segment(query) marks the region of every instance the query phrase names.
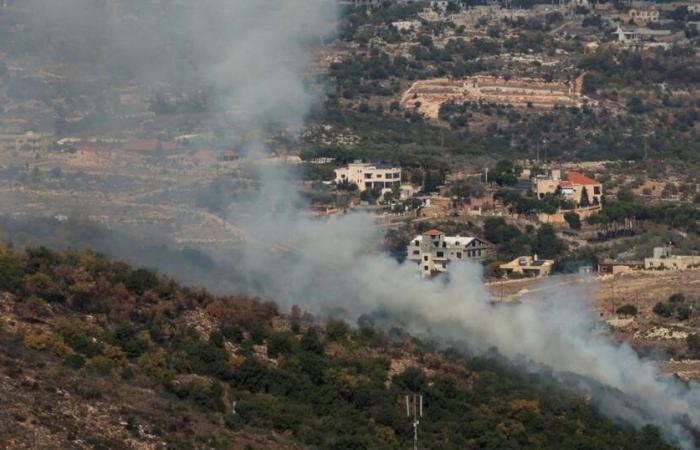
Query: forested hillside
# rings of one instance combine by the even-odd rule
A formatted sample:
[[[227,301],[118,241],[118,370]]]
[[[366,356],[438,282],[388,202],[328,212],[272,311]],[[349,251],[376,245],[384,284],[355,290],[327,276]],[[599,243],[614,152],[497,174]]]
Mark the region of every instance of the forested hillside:
[[[398,328],[382,331],[364,316],[355,327],[338,320],[322,321],[294,307],[289,315],[282,314],[274,303],[234,296],[218,297],[199,289],[183,287],[167,277],[86,251],[57,253],[41,248],[18,251],[0,247],[0,446],[6,448],[321,448],[325,449],[406,448],[412,444],[412,430],[402,400],[406,393],[421,392],[425,399],[425,416],[421,423],[421,448],[446,449],[483,448],[600,448],[665,449],[656,428],[649,426],[639,431],[612,423],[594,411],[587,398],[569,394],[536,377],[516,375],[494,360],[461,356],[456,350],[437,350],[434,345],[416,340]]]

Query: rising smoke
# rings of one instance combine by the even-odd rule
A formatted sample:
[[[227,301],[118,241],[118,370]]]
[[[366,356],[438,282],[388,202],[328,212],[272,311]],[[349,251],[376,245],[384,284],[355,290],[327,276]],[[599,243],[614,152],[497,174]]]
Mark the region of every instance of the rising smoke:
[[[349,320],[381,309],[402,322],[410,332],[452,342],[460,342],[474,352],[481,353],[496,347],[499,353],[533,371],[539,368],[579,376],[582,389],[594,392],[594,400],[604,414],[639,427],[651,422],[660,426],[668,440],[686,448],[694,447],[687,426],[700,430],[700,390],[696,383],[684,384],[665,376],[653,362],[642,360],[628,345],[615,343],[594,318],[585,303],[586,291],[564,291],[550,299],[530,299],[518,305],[494,306],[483,284],[480,266],[468,263],[452,266],[449,279],[422,280],[412,265],[403,265],[376,250],[383,234],[367,215],[349,214],[326,220],[310,219],[299,206],[298,185],[282,166],[256,168],[261,185],[257,194],[232,204],[227,219],[246,231],[252,238],[243,243],[235,264],[240,287],[288,306],[296,303],[315,313],[330,309],[343,310]],[[240,111],[246,130],[256,135],[248,151],[264,153],[265,131],[270,121],[298,125],[314,100],[305,83],[310,46],[331,30],[334,0],[217,0],[172,2],[143,2],[142,8],[154,8],[149,14],[135,16],[134,23],[116,23],[108,17],[99,18],[109,38],[99,37],[104,49],[115,51],[137,77],[191,80],[201,86],[214,85],[223,93],[217,100],[227,112]],[[89,0],[29,0],[43,7],[42,21],[93,21]],[[189,43],[191,60],[163,61],[159,50],[182,38]],[[158,19],[156,3],[184,8],[165,29]],[[128,2],[114,2],[125,8]]]

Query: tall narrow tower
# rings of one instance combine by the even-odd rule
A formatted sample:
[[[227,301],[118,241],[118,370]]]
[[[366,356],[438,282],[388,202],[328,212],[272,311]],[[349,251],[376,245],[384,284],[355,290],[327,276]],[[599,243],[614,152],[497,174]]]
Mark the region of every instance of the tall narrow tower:
[[[418,394],[414,393],[405,397],[407,417],[412,420],[412,424],[414,431],[414,450],[418,450],[418,427],[420,423],[420,419],[423,415],[423,396]]]

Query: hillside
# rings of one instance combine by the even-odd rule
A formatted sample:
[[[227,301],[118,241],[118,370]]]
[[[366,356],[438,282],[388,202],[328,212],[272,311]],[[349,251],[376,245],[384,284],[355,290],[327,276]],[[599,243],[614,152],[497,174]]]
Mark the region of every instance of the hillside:
[[[585,398],[578,398],[533,376],[516,376],[496,361],[462,356],[453,350],[437,351],[433,345],[415,340],[398,328],[385,332],[364,317],[355,329],[338,320],[322,322],[294,307],[290,316],[281,314],[275,304],[242,297],[216,297],[202,290],[184,287],[147,269],[137,269],[90,252],[55,253],[42,248],[17,251],[0,248],[0,444],[5,448],[342,448],[407,448],[413,436],[401,399],[409,392],[424,393],[426,415],[421,424],[421,448],[490,448],[663,448],[657,429],[649,425],[639,432],[614,424],[596,413]],[[236,415],[230,409],[236,401]]]

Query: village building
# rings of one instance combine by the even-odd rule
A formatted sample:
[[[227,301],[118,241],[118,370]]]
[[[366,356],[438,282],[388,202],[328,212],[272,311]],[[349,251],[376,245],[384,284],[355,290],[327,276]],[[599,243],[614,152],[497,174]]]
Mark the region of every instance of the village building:
[[[407,260],[415,262],[423,276],[428,276],[447,271],[448,263],[456,261],[479,261],[485,258],[489,249],[488,245],[482,240],[476,237],[456,236],[446,236],[441,230],[431,229],[412,239],[407,248]]]
[[[601,275],[610,275],[608,274],[616,275],[644,269],[644,261],[618,261],[608,258],[598,263],[597,269],[597,273]]]
[[[647,270],[685,270],[700,267],[700,256],[694,255],[673,255],[670,245],[663,247],[657,247],[653,249],[653,256],[644,259],[644,268]]]
[[[551,170],[548,174],[535,176],[532,180],[532,191],[537,197],[541,199],[548,194],[559,194],[565,199],[572,202],[576,205],[580,205],[583,203],[588,203],[588,205],[600,205],[603,193],[602,184],[578,172],[572,171],[568,172],[566,178],[562,179],[560,170]],[[585,197],[587,201],[582,201]]]
[[[401,184],[401,168],[395,166],[366,163],[359,161],[355,161],[347,166],[335,170],[335,181],[337,185],[348,183],[356,185],[359,191],[362,192],[368,189],[378,189],[385,193],[395,188],[399,188]]]
[[[622,45],[636,45],[643,41],[655,41],[653,42],[647,42],[644,46],[669,46],[670,42],[655,42],[656,39],[668,38],[673,34],[672,30],[664,29],[651,29],[642,27],[638,27],[631,29],[623,29],[619,24],[615,32],[617,36],[617,42]]]
[[[511,274],[516,273],[524,276],[537,277],[548,276],[551,272],[554,260],[544,259],[539,259],[537,255],[532,256],[521,256],[508,263],[500,265],[499,268],[506,274]]]
[[[30,131],[24,134],[14,134],[0,135],[0,150],[7,152],[8,151],[33,151],[35,152],[47,150],[50,145],[50,140],[44,135],[36,133]]]
[[[404,108],[415,108],[416,102],[420,102],[418,110],[428,118],[438,118],[441,104],[448,102],[462,103],[467,102],[480,102],[524,108],[537,108],[550,109],[558,106],[571,107],[581,107],[585,104],[593,105],[596,103],[582,94],[582,76],[571,82],[549,81],[539,78],[510,77],[506,78],[482,74],[457,79],[439,78],[416,80],[402,95],[400,103]]]
[[[398,21],[392,22],[392,26],[397,30],[401,32],[402,31],[406,31],[417,30],[421,28],[421,23],[415,19],[410,21]]]
[[[658,22],[660,17],[659,11],[653,5],[648,7],[640,8],[639,9],[635,8],[629,10],[628,15],[629,20],[637,24],[646,24],[650,22]]]

